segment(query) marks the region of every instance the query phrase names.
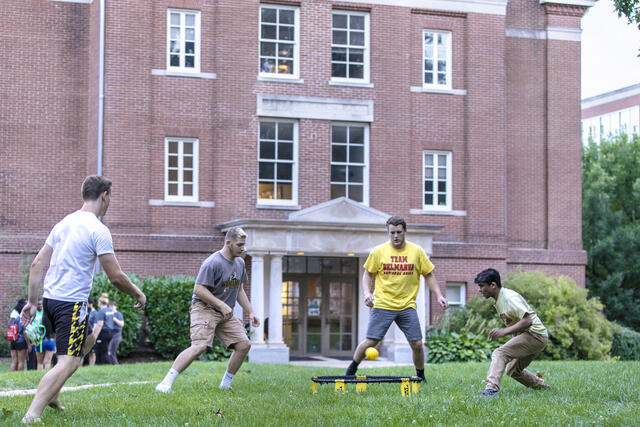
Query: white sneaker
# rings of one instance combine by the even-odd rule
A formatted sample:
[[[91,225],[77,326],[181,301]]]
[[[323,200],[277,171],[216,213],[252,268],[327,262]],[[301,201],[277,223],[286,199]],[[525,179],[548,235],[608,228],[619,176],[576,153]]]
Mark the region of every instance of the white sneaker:
[[[156,392],[167,393],[171,391],[171,386],[161,382],[161,383],[158,384],[155,389]]]

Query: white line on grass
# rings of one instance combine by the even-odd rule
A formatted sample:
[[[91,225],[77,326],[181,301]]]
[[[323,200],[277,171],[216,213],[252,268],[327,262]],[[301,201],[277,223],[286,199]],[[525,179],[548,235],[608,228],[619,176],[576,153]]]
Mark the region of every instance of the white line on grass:
[[[72,387],[63,387],[60,392],[73,391],[92,388],[103,387],[107,387],[117,385],[131,385],[148,384],[152,381],[138,381],[140,382],[116,383],[94,384],[83,385]],[[0,396],[7,396],[9,397],[25,395],[32,395],[36,393],[36,389],[25,389],[23,390],[16,390],[4,391],[0,392]]]

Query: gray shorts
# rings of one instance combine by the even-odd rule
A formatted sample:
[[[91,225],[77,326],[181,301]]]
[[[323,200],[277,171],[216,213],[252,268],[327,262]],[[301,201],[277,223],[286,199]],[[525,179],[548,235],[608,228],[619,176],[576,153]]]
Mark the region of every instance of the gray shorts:
[[[370,315],[366,337],[371,339],[382,340],[394,320],[398,326],[405,335],[408,341],[417,341],[423,338],[419,321],[416,310],[412,308],[408,308],[399,311],[376,308],[372,308]]]

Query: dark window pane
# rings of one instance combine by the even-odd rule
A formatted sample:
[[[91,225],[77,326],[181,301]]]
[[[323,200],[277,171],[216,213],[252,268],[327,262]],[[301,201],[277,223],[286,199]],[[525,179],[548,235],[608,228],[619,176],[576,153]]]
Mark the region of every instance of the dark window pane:
[[[332,145],[332,156],[331,161],[334,162],[345,162],[347,161],[346,150],[347,147],[343,145]]]
[[[425,199],[424,204],[427,205],[432,205],[433,203],[433,194],[425,194]]]
[[[173,53],[180,53],[180,43],[177,41],[173,40],[171,41],[170,42],[170,52]]]
[[[358,265],[357,258],[353,257],[354,258],[343,258],[342,261],[342,273],[345,274],[354,273],[358,274]],[[350,303],[345,305],[350,306]],[[349,314],[347,313],[342,313],[345,314]],[[344,291],[344,286],[343,289]]]
[[[260,162],[259,165],[259,179],[273,179],[274,177],[274,164],[272,163],[264,162]]]
[[[292,180],[292,164],[285,164],[279,163],[277,166],[277,179],[280,180]]]
[[[342,197],[346,195],[345,190],[345,185],[332,184],[331,187],[331,199],[336,199],[334,198]]]
[[[347,44],[347,31],[335,30],[333,30],[333,39],[332,43],[335,44],[340,44],[344,45]]]
[[[427,59],[425,61],[425,71],[433,71],[433,60]]]
[[[185,56],[185,67],[188,68],[194,68],[194,64],[195,58],[194,56]]]
[[[260,55],[265,56],[275,56],[276,50],[276,43],[270,42],[261,42],[260,45],[261,47],[260,51]]]
[[[363,167],[361,166],[350,166],[348,167],[349,177],[349,182],[352,183],[362,183],[363,181]]]
[[[364,61],[364,51],[360,49],[349,49],[349,61],[352,62],[359,63],[363,63]]]
[[[293,72],[293,62],[288,60],[279,60],[278,63],[278,67],[277,72],[280,74],[292,74]]]
[[[351,17],[350,15],[350,28],[353,29],[364,30],[365,17],[363,16],[352,15]]]
[[[359,46],[364,46],[364,33],[362,32],[350,32],[350,38],[349,42],[350,45]]]
[[[273,199],[274,197],[274,184],[270,182],[260,182],[259,185],[259,198],[264,199]]]
[[[193,42],[186,42],[185,45],[185,53],[188,54],[194,54],[195,52],[195,43]]]
[[[290,184],[279,184],[281,183],[277,184],[277,198],[280,200],[291,200],[292,198],[292,185]]]
[[[438,84],[442,85],[446,85],[447,84],[446,79],[446,74],[440,73],[438,73]]]
[[[346,74],[347,70],[346,68],[346,64],[340,63],[332,63],[332,72],[331,76],[333,77],[337,77],[346,78]]]
[[[288,257],[288,265],[289,271],[287,272],[294,273],[306,273],[306,257],[294,256]]]
[[[267,8],[262,8],[261,13],[261,18],[262,22],[270,22],[275,23],[277,18],[277,9]]]
[[[441,192],[446,192],[446,182],[444,181],[439,181],[438,184],[438,191]]]
[[[178,152],[178,142],[176,141],[169,141],[168,146],[169,144],[169,153],[177,154]]]
[[[284,142],[279,142],[278,145],[278,159],[281,160],[293,160],[293,145],[292,143]]]
[[[335,13],[334,12],[333,17],[332,24],[334,28],[347,28],[347,15]]]
[[[339,273],[340,271],[340,258],[332,257],[323,257],[322,260],[322,272],[325,273]]]
[[[346,143],[347,141],[347,127],[345,126],[333,126],[332,129],[332,142],[341,143]]]
[[[193,166],[193,157],[189,157],[191,156],[187,157],[184,157],[183,162],[183,167],[186,168],[192,168]]]
[[[275,132],[276,126],[275,122],[260,122],[260,138],[263,139],[275,139]]]
[[[260,144],[260,158],[263,159],[275,159],[275,143],[270,141],[261,141]]]
[[[271,73],[275,73],[276,72],[275,65],[275,60],[262,58],[260,68],[261,72]]]
[[[349,130],[349,140],[350,144],[363,144],[364,142],[364,128],[362,127],[352,126]]]
[[[262,25],[261,32],[261,37],[264,39],[276,39],[277,29],[278,28],[274,25]]]
[[[280,140],[293,141],[293,123],[279,123],[278,126],[278,139]]]
[[[193,194],[193,188],[192,184],[185,184],[184,187],[183,192],[183,196],[192,196]]]
[[[295,12],[292,10],[280,10],[279,12],[280,16],[279,23],[282,24],[288,24],[293,25],[295,22]]]
[[[349,198],[355,201],[362,202],[363,200],[363,187],[358,185],[349,185]]]
[[[431,73],[425,73],[425,84],[432,84],[433,82],[433,74]]]
[[[307,260],[307,272],[310,273],[321,273],[321,258],[319,257],[308,257]]]
[[[446,61],[444,60],[439,60],[437,61],[438,67],[438,71],[441,72],[445,72],[446,70]]]
[[[424,191],[427,192],[433,192],[433,181],[429,180],[424,182]]]
[[[336,47],[332,47],[332,61],[341,61],[346,62],[347,58],[347,48]]]
[[[171,169],[169,170],[168,171],[168,181],[175,182],[178,180],[178,173],[177,169]]]
[[[281,57],[293,58],[294,51],[293,46],[292,44],[283,43],[279,43],[278,48],[278,55]]]
[[[361,65],[355,65],[351,64],[350,66],[349,64],[349,78],[353,78],[362,79],[363,77],[363,66]]]
[[[177,196],[178,194],[178,188],[177,184],[169,184],[168,189],[168,194],[172,196]]]
[[[169,167],[172,168],[177,168],[178,166],[178,157],[176,156],[170,156],[169,159]]]
[[[193,152],[193,143],[187,142],[186,141],[183,145],[183,152],[185,155],[192,154]]]
[[[442,194],[439,194],[438,197],[438,205],[442,206],[446,205],[446,195]]]
[[[178,55],[170,55],[170,65],[173,67],[179,67],[180,64],[179,57]]]
[[[364,147],[362,146],[350,146],[349,149],[349,162],[352,163],[364,163]]]
[[[279,29],[279,40],[293,41],[294,39],[294,27],[284,26],[280,26]]]
[[[345,182],[346,180],[346,166],[335,165],[331,165],[331,181],[336,182]]]
[[[191,170],[184,170],[183,175],[183,182],[193,182],[193,171]]]

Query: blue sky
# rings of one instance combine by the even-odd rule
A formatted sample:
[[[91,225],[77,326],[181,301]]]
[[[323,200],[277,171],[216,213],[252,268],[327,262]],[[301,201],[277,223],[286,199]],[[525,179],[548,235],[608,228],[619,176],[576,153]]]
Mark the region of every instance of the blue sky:
[[[588,10],[582,19],[582,99],[635,84],[640,83],[640,31],[638,27],[627,23],[626,18],[618,18],[613,5],[613,0],[599,0],[597,4]]]

